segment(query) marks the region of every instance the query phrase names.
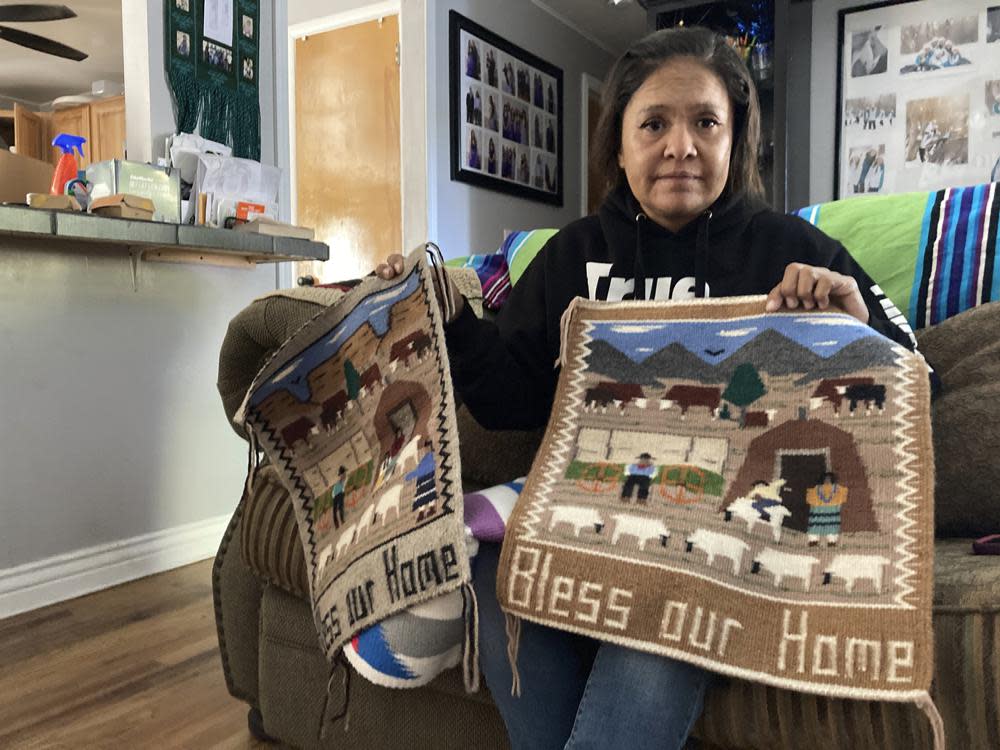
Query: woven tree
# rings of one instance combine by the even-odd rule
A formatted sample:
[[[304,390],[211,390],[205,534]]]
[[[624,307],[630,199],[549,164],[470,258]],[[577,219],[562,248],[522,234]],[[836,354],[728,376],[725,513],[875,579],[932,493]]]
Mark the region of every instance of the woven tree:
[[[728,385],[722,396],[723,399],[740,408],[740,424],[744,422],[748,406],[764,395],[767,391],[755,367],[750,363],[742,363],[735,369]]]
[[[344,366],[347,392],[349,399],[356,400],[359,396],[361,381],[361,377],[353,363],[350,359],[346,359]]]

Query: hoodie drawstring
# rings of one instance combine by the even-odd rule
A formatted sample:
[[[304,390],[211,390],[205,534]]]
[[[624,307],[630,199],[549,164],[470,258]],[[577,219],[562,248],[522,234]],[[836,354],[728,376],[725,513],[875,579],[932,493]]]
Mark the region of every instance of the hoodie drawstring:
[[[708,210],[703,215],[703,220],[699,222],[696,243],[695,270],[695,298],[702,298],[706,297],[706,283],[705,279],[709,249],[708,243],[709,235],[709,224],[713,216],[712,210]]]
[[[633,276],[634,281],[633,296],[634,300],[646,300],[646,282],[643,258],[642,225],[649,219],[644,213],[640,212],[635,215],[636,229],[636,237],[635,254]]]

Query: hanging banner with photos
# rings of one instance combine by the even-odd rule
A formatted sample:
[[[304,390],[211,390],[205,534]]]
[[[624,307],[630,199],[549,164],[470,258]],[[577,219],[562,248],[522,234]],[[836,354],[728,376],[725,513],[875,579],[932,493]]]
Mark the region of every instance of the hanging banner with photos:
[[[449,69],[450,95],[451,177],[455,180],[561,206],[563,202],[563,71],[496,35],[452,10],[449,15],[450,59]]]
[[[841,10],[838,76],[837,166],[836,197],[934,190],[1000,180],[1000,0],[951,0],[945,4],[936,0],[903,1],[867,8],[861,7]]]
[[[232,146],[236,157],[260,159],[260,112],[257,80],[259,56],[259,0],[165,0],[166,58],[165,66],[174,101],[177,132],[194,132],[196,127],[203,137]]]

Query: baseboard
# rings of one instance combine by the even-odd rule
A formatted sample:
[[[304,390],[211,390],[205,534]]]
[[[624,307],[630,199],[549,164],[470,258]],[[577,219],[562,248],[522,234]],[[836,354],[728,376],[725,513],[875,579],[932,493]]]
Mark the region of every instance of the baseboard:
[[[0,571],[0,619],[209,558],[214,556],[230,519],[228,514],[197,522],[56,556]]]

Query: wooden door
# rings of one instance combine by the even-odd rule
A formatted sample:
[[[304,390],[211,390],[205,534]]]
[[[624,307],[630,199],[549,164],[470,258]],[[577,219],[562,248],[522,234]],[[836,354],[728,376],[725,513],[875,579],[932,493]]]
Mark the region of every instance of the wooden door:
[[[51,118],[51,135],[53,140],[58,134],[65,133],[82,136],[88,140],[83,147],[83,157],[77,156],[78,165],[83,168],[92,162],[91,123],[90,105],[86,104],[54,111]],[[53,164],[57,164],[62,155],[62,150],[55,147],[50,147],[50,160]]]
[[[806,490],[816,485],[823,473],[830,470],[825,452],[805,453],[781,454],[780,475],[787,480],[782,490],[784,503],[791,513],[783,526],[803,532],[807,531],[809,508],[806,499]]]
[[[47,124],[44,118],[37,113],[15,103],[14,108],[14,144],[16,152],[21,155],[48,162],[49,146],[47,142]]]
[[[296,275],[311,274],[324,282],[354,278],[367,274],[390,253],[401,251],[402,232],[400,170],[400,79],[396,53],[399,36],[397,16],[388,16],[381,20],[340,28],[295,41],[295,155],[298,224],[315,228],[317,239],[331,246],[329,262],[296,264]]]
[[[126,155],[125,148],[126,133],[125,114],[125,102],[124,95],[96,101],[90,104],[90,129],[92,137],[91,159],[94,163],[111,159],[124,159]]]

